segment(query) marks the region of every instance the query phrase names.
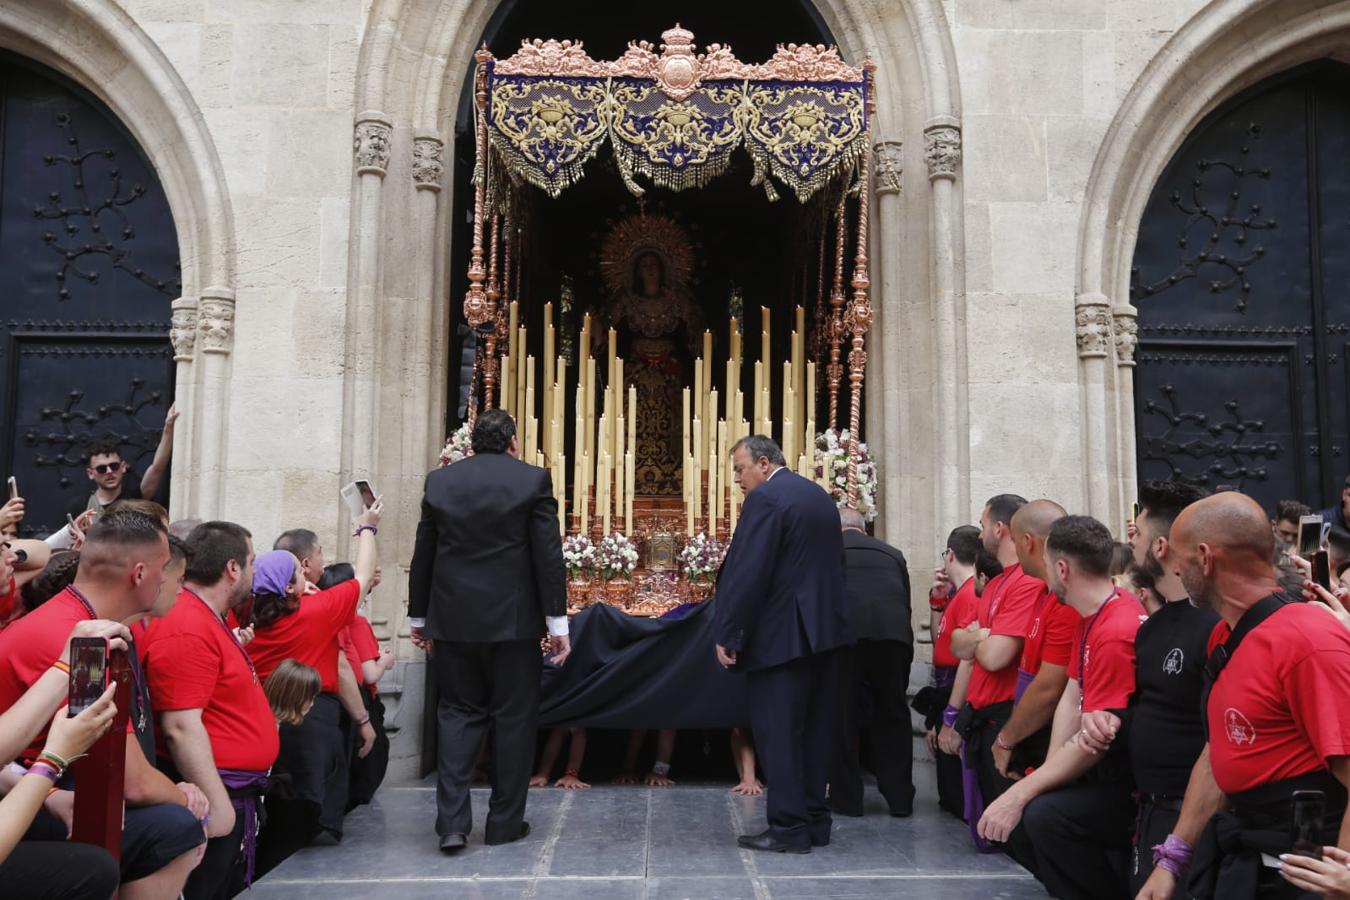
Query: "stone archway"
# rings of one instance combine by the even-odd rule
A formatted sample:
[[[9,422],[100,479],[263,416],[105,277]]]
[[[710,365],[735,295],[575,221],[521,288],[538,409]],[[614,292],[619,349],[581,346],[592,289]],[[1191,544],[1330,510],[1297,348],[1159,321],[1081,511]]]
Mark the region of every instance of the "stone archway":
[[[1085,428],[1085,483],[1091,513],[1107,521],[1123,521],[1136,493],[1137,477],[1132,371],[1137,340],[1136,309],[1128,303],[1131,265],[1139,222],[1155,184],[1183,141],[1207,114],[1232,96],[1278,72],[1317,59],[1342,56],[1350,49],[1350,2],[1325,3],[1314,0],[1222,0],[1204,8],[1173,35],[1144,70],[1113,120],[1093,165],[1079,231],[1077,305],[1078,342]]]
[[[162,52],[114,0],[91,0],[82,4],[13,3],[0,6],[0,46],[61,72],[100,99],[132,134],[155,167],[178,232],[182,296],[172,302],[172,338],[176,371],[177,397],[185,399],[176,445],[181,464],[174,467],[173,516],[209,516],[220,512],[224,466],[226,389],[232,340],[235,273],[234,227],[222,167],[201,115],[184,83]]]

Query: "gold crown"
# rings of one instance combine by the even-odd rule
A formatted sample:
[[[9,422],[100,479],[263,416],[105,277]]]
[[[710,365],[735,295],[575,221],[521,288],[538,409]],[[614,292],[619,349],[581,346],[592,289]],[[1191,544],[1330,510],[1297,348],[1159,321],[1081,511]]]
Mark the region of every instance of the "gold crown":
[[[663,50],[668,47],[669,49],[692,47],[695,36],[691,31],[684,29],[677,23],[674,27],[663,32],[662,37],[664,44]]]

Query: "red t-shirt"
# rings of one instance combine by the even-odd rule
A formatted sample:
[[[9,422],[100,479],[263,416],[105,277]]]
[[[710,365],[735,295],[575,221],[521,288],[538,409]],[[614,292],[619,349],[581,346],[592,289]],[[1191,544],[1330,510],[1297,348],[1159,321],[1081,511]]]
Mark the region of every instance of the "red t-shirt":
[[[1148,617],[1139,599],[1127,591],[1120,590],[1094,615],[1082,618],[1069,663],[1068,676],[1078,679],[1081,691],[1081,712],[1122,709],[1128,706],[1136,685],[1135,636],[1139,627]]]
[[[265,680],[283,660],[290,658],[314,668],[320,673],[323,692],[334,693],[338,690],[338,633],[351,623],[361,596],[361,584],[355,579],[351,579],[326,590],[303,596],[297,611],[280,619],[266,628],[255,628],[255,635],[248,647],[261,680]]]
[[[1350,755],[1350,710],[1344,703],[1350,692],[1350,634],[1323,611],[1302,603],[1289,603],[1248,634],[1213,686],[1207,710],[1211,767],[1219,788],[1229,794],[1325,769],[1329,757]]]
[[[0,633],[0,710],[8,709],[60,658],[67,639],[78,622],[93,618],[77,597],[67,588],[30,613],[18,619]],[[43,750],[47,730],[45,726],[22,755],[25,759],[33,757]]]
[[[933,662],[935,666],[956,667],[961,662],[951,653],[951,641],[953,632],[965,627],[977,617],[979,599],[975,591],[975,580],[972,576],[961,586],[948,602],[939,621],[933,644]]]
[[[365,681],[362,672],[362,662],[380,659],[381,652],[380,645],[369,622],[363,616],[357,615],[352,623],[339,634],[339,642],[358,679],[366,686],[372,696],[376,695],[376,684]]]
[[[15,578],[11,575],[5,590],[0,593],[0,630],[2,630],[23,614],[20,589],[16,582]]]
[[[1043,662],[1064,666],[1068,665],[1072,649],[1082,617],[1070,606],[1060,602],[1054,593],[1046,585],[1031,622],[1020,663],[1020,669],[1033,676],[1038,673]]]
[[[1028,631],[1044,586],[1042,581],[1025,573],[1020,564],[1013,564],[988,583],[981,597],[979,620],[982,626],[990,629],[991,636],[996,634],[1010,636],[1024,640]],[[996,672],[988,672],[976,662],[971,675],[967,701],[976,709],[982,709],[1014,698],[1017,676],[1017,665],[1010,665]]]
[[[220,617],[194,593],[185,589],[167,616],[151,623],[145,642],[144,661],[153,706],[158,714],[169,710],[200,709],[217,768],[262,771],[269,769],[278,755],[279,743],[277,724],[259,680],[250,666],[249,656]],[[160,755],[168,756],[161,728],[156,732]]]

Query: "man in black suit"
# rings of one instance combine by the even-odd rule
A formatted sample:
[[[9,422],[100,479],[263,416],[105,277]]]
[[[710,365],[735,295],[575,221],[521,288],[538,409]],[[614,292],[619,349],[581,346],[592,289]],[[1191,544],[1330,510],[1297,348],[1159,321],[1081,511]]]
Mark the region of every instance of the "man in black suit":
[[[443,852],[463,849],[472,824],[469,788],[484,733],[491,729],[491,796],[485,830],[486,844],[503,844],[526,836],[530,827],[523,819],[536,739],[542,659],[539,642],[547,627],[552,650],[560,663],[570,651],[566,613],[565,577],[555,499],[548,471],[520,461],[515,421],[501,409],[480,414],[471,437],[474,455],[428,475],[411,565],[409,612],[412,637],[422,647],[433,641],[432,658],[439,692],[437,816],[436,829]]]
[[[771,438],[759,435],[742,438],[733,446],[732,459],[736,481],[748,495],[718,581],[715,615],[716,651],[720,664],[747,674],[750,723],[768,782],[767,831],[739,837],[738,844],[748,849],[801,853],[830,843],[831,818],[825,795],[833,741],[839,648],[851,643],[844,592],[843,546],[835,504],[818,485],[787,470],[781,450]]]
[[[912,780],[913,741],[906,694],[913,651],[909,579],[905,558],[899,550],[866,534],[864,517],[852,507],[839,510],[845,556],[846,590],[850,621],[858,641],[855,647],[841,651],[838,740],[829,781],[829,803],[834,812],[854,817],[863,815],[863,789],[859,759],[859,724],[865,710],[870,710],[870,763],[892,816],[911,816],[915,790]]]

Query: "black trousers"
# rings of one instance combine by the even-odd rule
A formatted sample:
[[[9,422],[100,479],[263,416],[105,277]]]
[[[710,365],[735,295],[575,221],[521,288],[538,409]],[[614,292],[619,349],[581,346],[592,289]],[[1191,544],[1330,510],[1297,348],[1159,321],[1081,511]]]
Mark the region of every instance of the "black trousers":
[[[243,890],[244,872],[241,848],[246,823],[244,814],[236,814],[235,826],[231,834],[209,839],[201,863],[190,873],[183,890],[184,900],[226,900]]]
[[[381,700],[363,687],[362,694],[366,709],[376,734],[375,742],[370,753],[363,758],[357,756],[355,752],[359,745],[354,746],[350,758],[350,786],[347,801],[347,811],[370,802],[383,780],[388,769],[390,744],[384,725],[385,708]]]
[[[119,865],[107,851],[93,845],[73,842],[40,840],[36,841],[20,841],[0,865],[0,885],[7,900],[108,900],[118,888],[120,878]]]
[[[836,732],[835,722],[839,653],[832,650],[747,674],[747,683],[750,717],[756,748],[767,779],[767,819],[770,833],[779,841],[797,846],[824,845],[829,842],[832,820],[826,801],[826,788]]]
[[[1023,813],[1022,827],[1035,857],[1035,873],[1052,896],[1064,900],[1130,900],[1134,895],[1128,892],[1127,862],[1134,828],[1136,808],[1129,780],[1084,780],[1041,795],[1030,802]]]
[[[1131,896],[1136,896],[1154,870],[1152,846],[1162,844],[1174,828],[1179,817],[1181,798],[1177,797],[1159,804],[1146,799],[1141,805],[1138,816],[1135,843],[1131,856],[1129,874]],[[1181,879],[1174,893],[1175,900],[1184,900],[1189,895],[1185,889],[1185,879]]]
[[[833,809],[845,815],[859,816],[863,814],[863,787],[860,760],[860,733],[863,723],[867,724],[871,766],[876,776],[879,791],[885,799],[892,815],[908,815],[912,813],[915,790],[912,777],[913,757],[912,727],[906,697],[913,647],[902,642],[860,640],[856,646],[838,651],[839,717],[837,739],[829,781],[829,800]]]
[[[992,752],[993,746],[999,732],[1011,716],[1012,703],[1001,703],[976,711],[970,732],[965,738],[966,743],[965,754],[977,776],[985,809],[989,806],[1012,785],[1013,781],[1000,774],[995,765]]]
[[[437,835],[468,834],[472,829],[470,789],[484,733],[491,727],[491,796],[484,835],[488,842],[503,842],[519,836],[533,764],[539,705],[542,654],[538,639],[492,643],[436,642],[433,658],[438,686],[438,732]]]

